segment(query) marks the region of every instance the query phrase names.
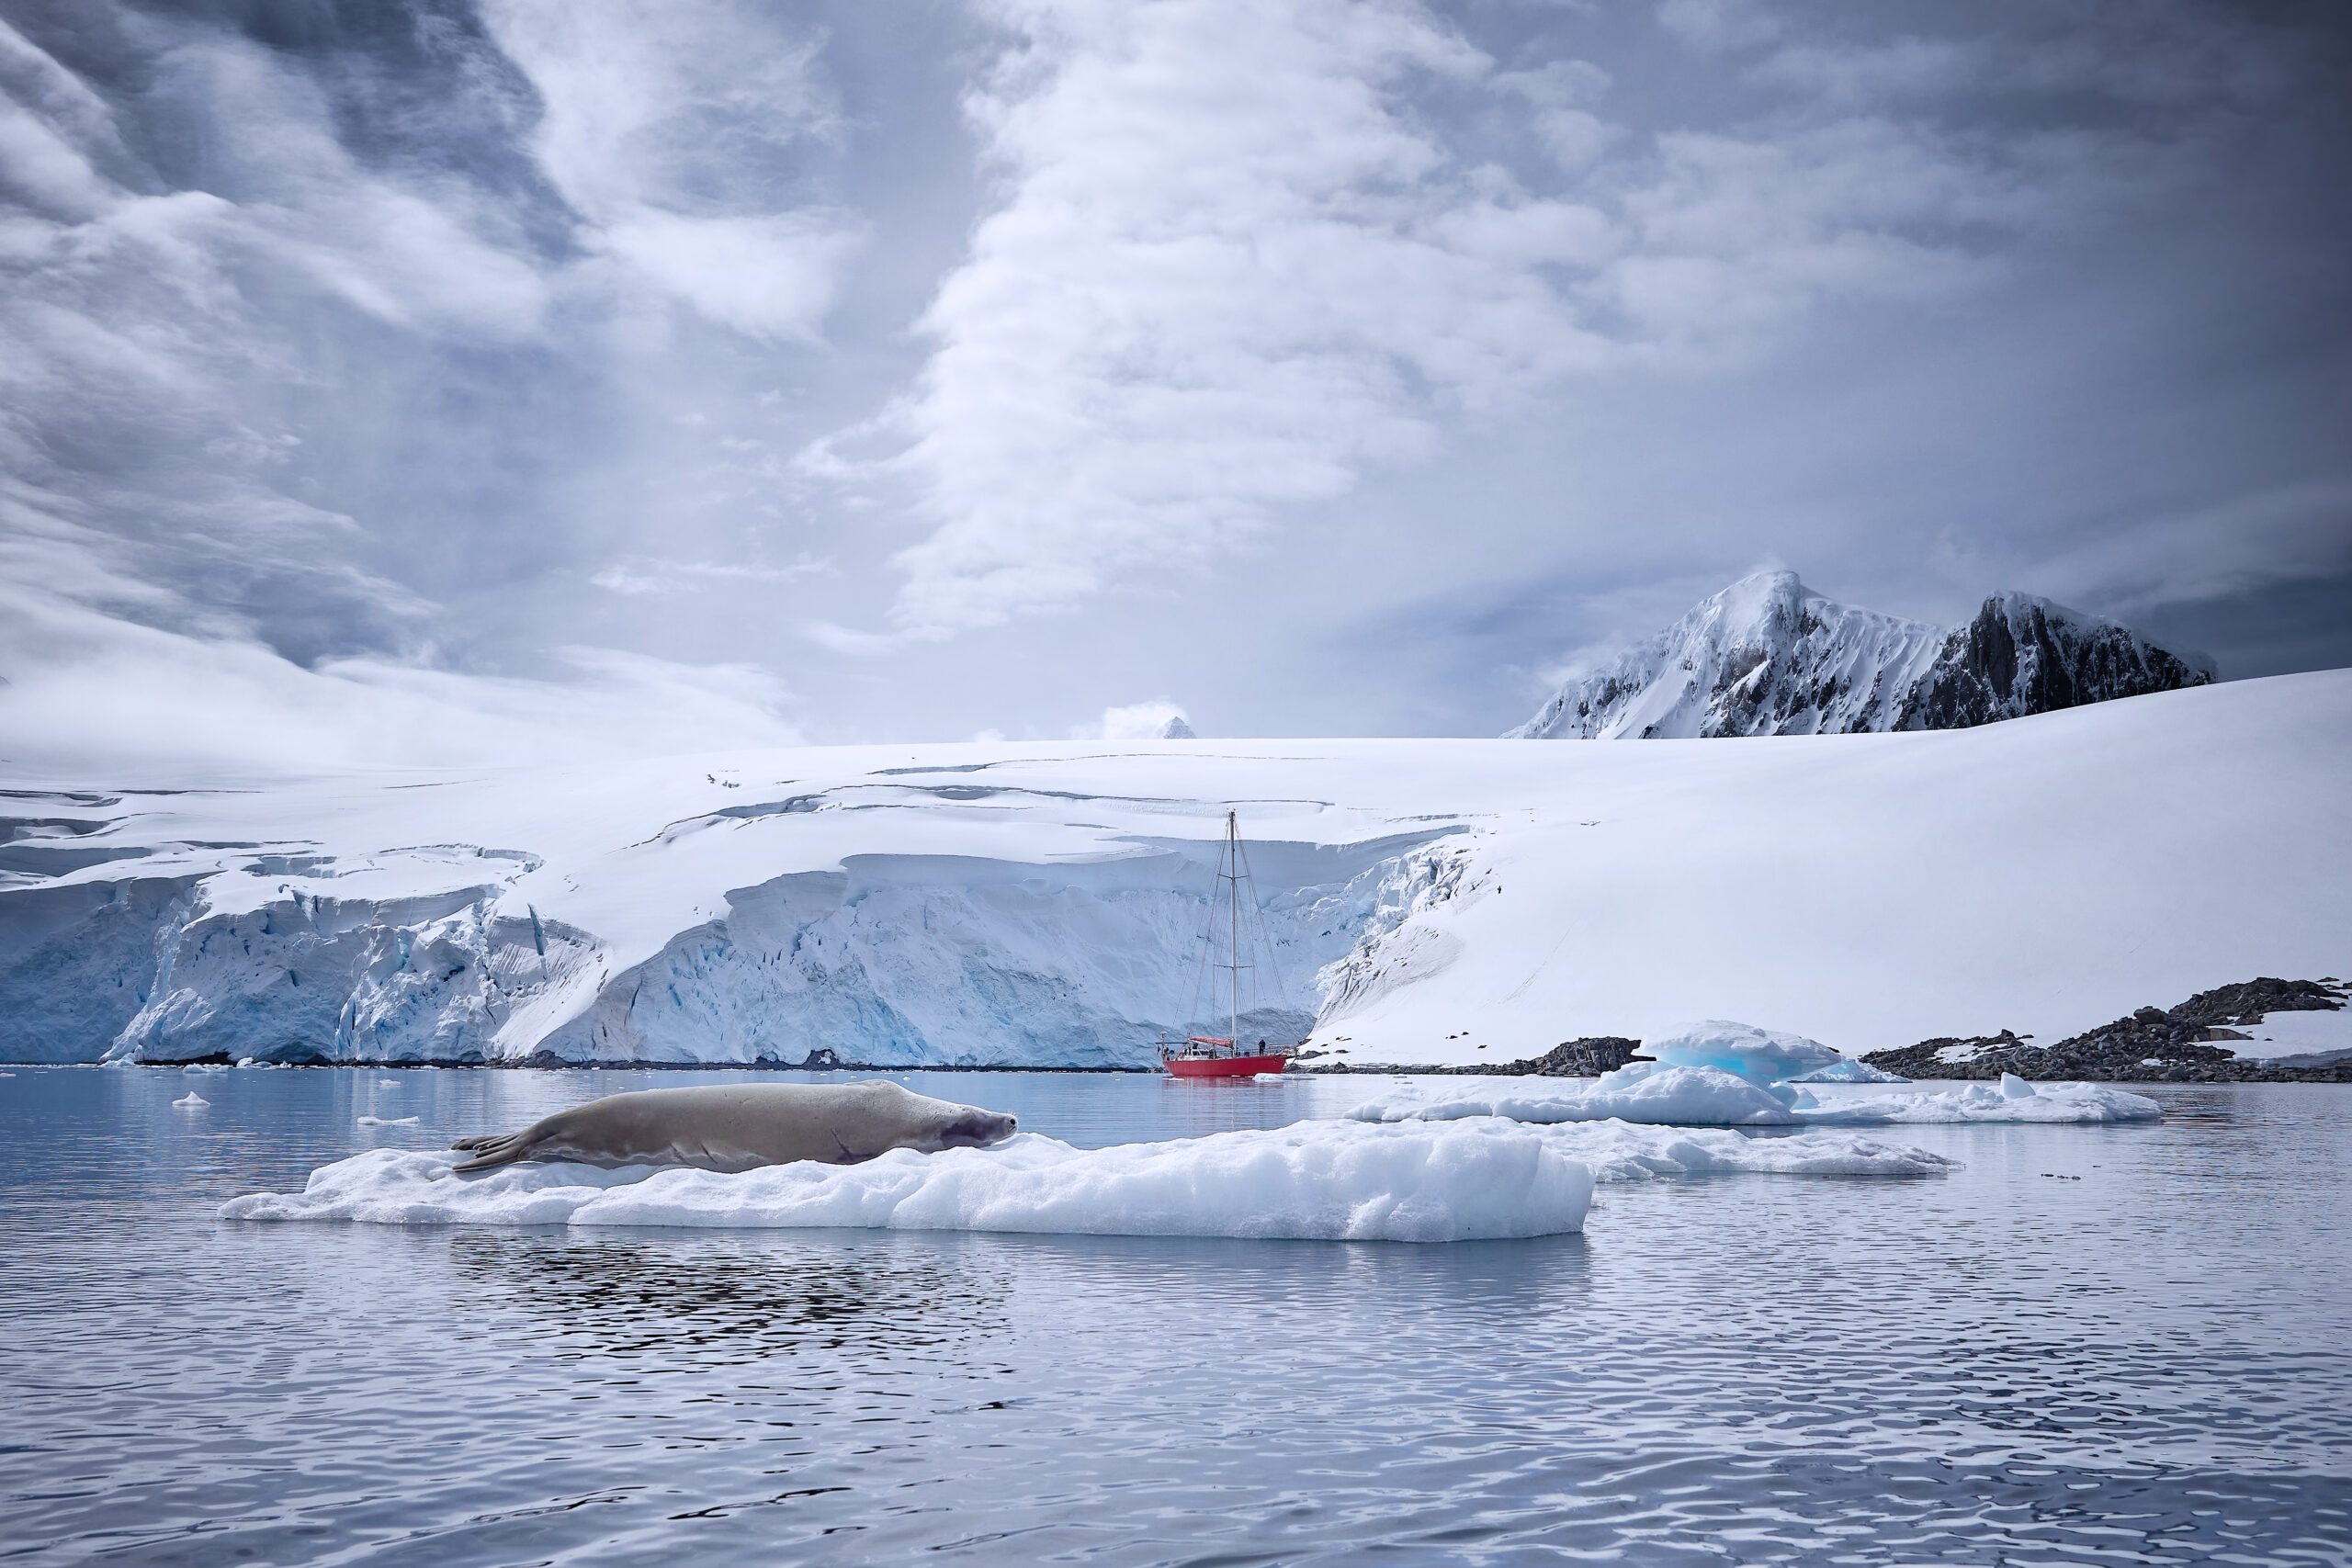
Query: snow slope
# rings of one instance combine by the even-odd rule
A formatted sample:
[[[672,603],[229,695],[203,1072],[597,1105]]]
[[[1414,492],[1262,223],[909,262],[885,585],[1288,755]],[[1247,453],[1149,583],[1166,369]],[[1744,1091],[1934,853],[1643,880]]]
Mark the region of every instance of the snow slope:
[[[2351,671],[2188,689],[1962,730],[1611,747],[1453,740],[996,743],[775,750],[594,767],[255,780],[8,778],[0,852],[0,1059],[801,1061],[819,1050],[868,1064],[1141,1065],[1158,1031],[1182,1025],[1223,812],[1238,808],[1281,959],[1255,1027],[1272,1039],[1293,1028],[1358,1062],[1511,1061],[1579,1035],[1645,1036],[1692,1015],[1747,1019],[1855,1054],[1929,1037],[2024,1029],[2049,1040],[2246,976],[2352,974]]]
[[[1805,588],[1792,571],[1755,573],[1697,604],[1671,626],[1604,667],[1569,682],[1510,739],[1678,739],[1953,728],[2209,682],[2211,667],[2177,659],[2119,625],[2027,594],[2008,592],[1988,598],[1967,626],[1943,628],[1845,605]]]

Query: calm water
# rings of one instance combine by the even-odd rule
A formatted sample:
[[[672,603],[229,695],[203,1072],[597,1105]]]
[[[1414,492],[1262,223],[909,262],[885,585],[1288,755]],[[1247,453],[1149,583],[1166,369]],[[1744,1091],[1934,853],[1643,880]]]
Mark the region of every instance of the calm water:
[[[2352,1086],[2158,1088],[2173,1115],[2154,1128],[1891,1128],[1884,1135],[1967,1160],[1950,1179],[1894,1182],[1734,1176],[1606,1187],[1584,1236],[1453,1247],[861,1233],[566,1232],[224,1224],[212,1205],[238,1191],[299,1186],[310,1167],[378,1143],[438,1146],[454,1133],[516,1125],[575,1099],[707,1075],[16,1069],[0,1089],[0,1555],[22,1562],[768,1564],[950,1561],[1107,1564],[1679,1562],[2352,1563],[2352,1297],[2344,1212],[2352,1179]],[[1018,1111],[1026,1128],[1091,1145],[1289,1122],[1368,1096],[1381,1079],[1199,1086],[1134,1076],[908,1075],[912,1088]],[[358,1128],[359,1115],[422,1117],[420,1127]],[[209,1109],[171,1108],[193,1086]]]

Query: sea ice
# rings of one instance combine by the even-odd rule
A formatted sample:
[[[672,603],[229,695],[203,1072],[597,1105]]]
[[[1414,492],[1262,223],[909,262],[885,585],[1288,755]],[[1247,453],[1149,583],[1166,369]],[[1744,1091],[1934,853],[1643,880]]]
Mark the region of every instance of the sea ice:
[[[1835,1083],[1905,1083],[1911,1080],[1899,1075],[1884,1071],[1858,1059],[1842,1058],[1836,1063],[1799,1074],[1783,1081],[1793,1084]]]
[[[1891,1145],[1851,1134],[1807,1132],[1782,1135],[1751,1135],[1729,1130],[1643,1127],[1614,1120],[1598,1122],[1565,1123],[1544,1127],[1543,1136],[1565,1155],[1591,1168],[1598,1182],[1613,1183],[1686,1174],[1757,1173],[1817,1177],[1911,1177],[1939,1175],[1960,1168],[1960,1162],[1919,1148]]]
[[[1087,1151],[1034,1134],[985,1149],[953,1149],[928,1156],[900,1149],[853,1167],[795,1163],[729,1175],[686,1168],[605,1170],[570,1164],[522,1164],[464,1179],[450,1172],[458,1154],[378,1149],[315,1169],[300,1194],[253,1193],[221,1205],[223,1219],[340,1220],[368,1223],[869,1228],[1436,1242],[1545,1235],[1579,1230],[1590,1201],[1593,1173],[1537,1133],[1498,1122],[1462,1127],[1368,1127],[1350,1122],[1317,1122]]]
[[[174,1108],[197,1109],[209,1107],[210,1102],[203,1099],[192,1090],[187,1096],[172,1102]]]
[[[1521,1078],[1452,1079],[1412,1083],[1349,1110],[1347,1116],[1363,1122],[1448,1121],[1492,1115],[1538,1124],[1616,1121],[1667,1126],[1871,1125],[1976,1122],[2104,1122],[2157,1119],[2163,1111],[2155,1100],[2105,1086],[2073,1083],[2037,1086],[2007,1074],[1999,1084],[1976,1083],[1957,1090],[1883,1095],[1820,1103],[1800,1089],[1781,1089],[1792,1104],[1742,1078],[1714,1067],[1666,1067],[1637,1062],[1594,1079]]]
[[[1446,1121],[1487,1115],[1539,1123],[1617,1121],[1652,1125],[1753,1126],[1793,1124],[1798,1119],[1781,1100],[1757,1084],[1714,1066],[1663,1066],[1638,1061],[1589,1080],[1526,1077],[1411,1083],[1351,1109],[1345,1115],[1359,1122]]]
[[[356,1118],[356,1124],[363,1127],[379,1126],[418,1125],[421,1116],[413,1115],[399,1118],[380,1118],[371,1115],[362,1115]]]
[[[1998,1083],[1975,1082],[1957,1090],[1900,1094],[1837,1100],[1798,1112],[1798,1119],[1808,1124],[1882,1125],[1973,1122],[2100,1123],[2161,1119],[2163,1108],[2156,1100],[2109,1086],[2072,1082],[2036,1085],[2007,1073]]]

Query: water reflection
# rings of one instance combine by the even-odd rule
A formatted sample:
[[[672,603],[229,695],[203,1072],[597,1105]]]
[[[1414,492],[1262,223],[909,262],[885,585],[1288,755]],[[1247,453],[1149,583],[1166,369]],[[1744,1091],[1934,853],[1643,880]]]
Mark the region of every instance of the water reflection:
[[[984,1258],[954,1260],[883,1244],[762,1235],[684,1240],[507,1234],[469,1228],[452,1235],[448,1257],[458,1280],[485,1303],[501,1303],[526,1315],[568,1354],[634,1355],[659,1349],[688,1360],[741,1364],[767,1357],[863,1351],[893,1354],[938,1351],[1004,1332],[1012,1282],[1003,1268]]]
[[[2343,1089],[2240,1086],[2177,1094],[2191,1114],[2154,1128],[1904,1128],[1901,1136],[1967,1162],[1951,1179],[1903,1184],[1734,1178],[1606,1189],[1586,1236],[1435,1247],[930,1233],[575,1231],[215,1224],[212,1203],[365,1146],[502,1124],[667,1075],[414,1074],[394,1087],[325,1071],[213,1074],[203,1119],[172,1109],[179,1075],[24,1073],[0,1089],[1,1540],[11,1562],[495,1564],[1082,1560],[1098,1568],[1193,1562],[1552,1562],[1567,1552],[1635,1562],[2352,1562],[2342,1457],[2352,1450],[2352,1315],[2338,1275],[2352,1138]],[[914,1088],[1011,1111],[1054,1135],[1097,1144],[1295,1120],[1331,1086],[1272,1083],[1206,1097],[1153,1080],[933,1074]],[[421,1131],[356,1128],[356,1114],[422,1113]]]

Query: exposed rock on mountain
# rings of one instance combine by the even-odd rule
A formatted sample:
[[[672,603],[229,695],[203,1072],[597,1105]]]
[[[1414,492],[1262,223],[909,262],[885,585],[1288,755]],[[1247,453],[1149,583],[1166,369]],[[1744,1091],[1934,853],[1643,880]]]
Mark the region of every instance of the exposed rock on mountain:
[[[2158,649],[2126,627],[2020,592],[1994,594],[1966,626],[1947,629],[1841,604],[1804,587],[1792,571],[1753,574],[1702,602],[1665,631],[1605,667],[1571,681],[1510,738],[1676,739],[1957,728],[2114,698],[2203,684],[2215,678],[2211,666]]]
[[[1987,599],[1972,623],[1947,635],[1934,665],[1908,693],[1893,729],[1952,729],[2115,698],[2207,683],[2216,677],[2211,663],[2184,660],[2146,641],[2124,626],[2081,614],[2024,593],[2005,592]]]

